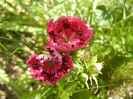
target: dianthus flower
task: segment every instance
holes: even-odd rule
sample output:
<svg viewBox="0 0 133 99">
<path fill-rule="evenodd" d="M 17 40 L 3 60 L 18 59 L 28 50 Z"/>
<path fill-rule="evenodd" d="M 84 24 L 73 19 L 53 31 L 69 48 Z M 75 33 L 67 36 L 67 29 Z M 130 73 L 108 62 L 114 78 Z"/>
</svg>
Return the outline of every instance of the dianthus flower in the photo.
<svg viewBox="0 0 133 99">
<path fill-rule="evenodd" d="M 88 27 L 87 25 L 87 21 L 83 21 L 79 18 L 75 16 L 73 17 L 69 17 L 69 16 L 67 17 L 63 16 L 59 18 L 55 21 L 52 19 L 47 23 L 47 33 L 49 37 L 49 41 L 48 41 L 47 45 L 52 47 L 59 51 L 65 51 L 63 52 L 70 51 L 71 51 L 85 47 L 88 43 L 88 42 L 91 38 L 93 35 L 92 30 L 93 32 L 93 29 Z"/>
<path fill-rule="evenodd" d="M 44 82 L 46 82 L 52 84 L 56 82 L 63 76 L 68 73 L 69 73 L 69 71 L 72 67 L 73 69 L 73 61 L 71 59 L 72 57 L 68 54 L 70 53 L 65 53 L 62 57 L 61 54 L 58 53 L 54 48 L 48 47 L 47 49 L 49 50 L 50 54 L 41 54 L 39 55 L 36 53 L 29 57 L 29 59 L 28 59 L 26 64 L 29 66 L 30 70 L 30 72 L 31 76 L 35 78 L 35 79 L 42 80 Z"/>
</svg>

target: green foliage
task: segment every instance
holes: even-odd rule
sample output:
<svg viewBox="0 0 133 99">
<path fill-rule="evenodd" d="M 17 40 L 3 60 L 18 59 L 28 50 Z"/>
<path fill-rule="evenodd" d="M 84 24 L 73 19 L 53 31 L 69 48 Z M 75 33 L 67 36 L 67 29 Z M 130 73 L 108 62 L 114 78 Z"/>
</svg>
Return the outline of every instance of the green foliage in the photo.
<svg viewBox="0 0 133 99">
<path fill-rule="evenodd" d="M 133 19 L 133 10 L 132 8 L 133 4 L 132 0 L 0 0 L 0 81 L 8 87 L 10 87 L 15 94 L 19 99 L 105 99 L 111 96 L 111 92 L 117 93 L 115 89 L 120 89 L 124 84 L 129 85 L 133 84 L 132 78 L 133 70 L 132 64 L 133 65 L 133 26 L 132 27 Z M 79 16 L 83 20 L 88 20 L 88 25 L 94 28 L 94 36 L 86 47 L 70 53 L 73 59 L 75 68 L 71 70 L 69 74 L 65 76 L 54 85 L 50 85 L 34 79 L 30 77 L 28 70 L 28 66 L 25 64 L 28 56 L 35 52 L 40 53 L 49 53 L 46 51 L 44 51 L 44 46 L 47 42 L 48 38 L 46 34 L 46 23 L 52 18 L 56 19 L 60 16 Z M 103 63 L 103 67 L 102 71 L 95 71 L 93 67 L 95 63 Z M 125 96 L 130 98 L 132 96 Z M 124 90 L 122 89 L 123 94 L 124 94 Z M 85 74 L 86 76 L 81 75 Z M 18 68 L 17 70 L 14 68 Z M 114 96 L 117 94 L 113 94 Z M 9 98 L 11 97 L 7 95 Z"/>
<path fill-rule="evenodd" d="M 74 93 L 72 99 L 89 99 L 87 98 L 91 99 L 95 99 L 93 98 L 97 99 L 96 98 L 92 93 L 87 90 L 83 90 L 85 91 L 81 91 Z"/>
</svg>

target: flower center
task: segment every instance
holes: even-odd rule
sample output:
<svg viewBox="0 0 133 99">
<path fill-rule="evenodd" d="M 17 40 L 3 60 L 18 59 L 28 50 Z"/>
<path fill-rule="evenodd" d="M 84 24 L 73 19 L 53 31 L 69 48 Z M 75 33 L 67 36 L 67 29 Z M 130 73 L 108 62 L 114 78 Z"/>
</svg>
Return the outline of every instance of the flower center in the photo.
<svg viewBox="0 0 133 99">
<path fill-rule="evenodd" d="M 50 55 L 46 55 L 44 59 L 44 65 L 47 66 L 54 66 L 54 61 L 52 56 Z"/>
<path fill-rule="evenodd" d="M 47 65 L 50 66 L 54 66 L 54 61 L 52 60 L 48 61 L 47 60 Z"/>
<path fill-rule="evenodd" d="M 73 40 L 75 36 L 75 31 L 72 35 L 71 33 L 71 36 L 67 37 L 65 33 L 62 33 L 62 36 L 64 40 L 63 39 L 64 43 L 71 43 Z"/>
</svg>

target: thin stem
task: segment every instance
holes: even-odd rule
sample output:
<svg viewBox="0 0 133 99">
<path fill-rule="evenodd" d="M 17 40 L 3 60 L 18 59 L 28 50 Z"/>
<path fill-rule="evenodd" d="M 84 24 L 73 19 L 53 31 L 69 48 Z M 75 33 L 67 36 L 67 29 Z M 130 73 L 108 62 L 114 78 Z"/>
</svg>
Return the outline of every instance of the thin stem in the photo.
<svg viewBox="0 0 133 99">
<path fill-rule="evenodd" d="M 124 29 L 126 16 L 126 8 L 125 3 L 126 5 L 126 0 L 123 0 L 123 17 L 122 21 L 123 25 L 122 23 L 123 30 Z"/>
<path fill-rule="evenodd" d="M 92 9 L 92 13 L 90 19 L 90 26 L 91 26 L 93 19 L 93 15 L 97 6 L 98 0 L 95 0 L 93 3 Z"/>
</svg>

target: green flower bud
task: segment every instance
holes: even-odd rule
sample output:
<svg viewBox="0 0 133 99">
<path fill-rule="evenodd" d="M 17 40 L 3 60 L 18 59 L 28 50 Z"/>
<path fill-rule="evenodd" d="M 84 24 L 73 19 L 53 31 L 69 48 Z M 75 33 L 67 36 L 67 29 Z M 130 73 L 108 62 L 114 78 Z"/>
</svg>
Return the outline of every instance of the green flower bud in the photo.
<svg viewBox="0 0 133 99">
<path fill-rule="evenodd" d="M 93 69 L 96 71 L 101 71 L 102 67 L 102 63 L 96 63 L 93 65 Z"/>
<path fill-rule="evenodd" d="M 82 74 L 81 75 L 83 81 L 88 81 L 88 75 L 84 73 Z"/>
</svg>

